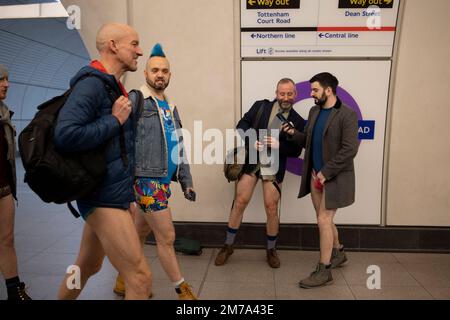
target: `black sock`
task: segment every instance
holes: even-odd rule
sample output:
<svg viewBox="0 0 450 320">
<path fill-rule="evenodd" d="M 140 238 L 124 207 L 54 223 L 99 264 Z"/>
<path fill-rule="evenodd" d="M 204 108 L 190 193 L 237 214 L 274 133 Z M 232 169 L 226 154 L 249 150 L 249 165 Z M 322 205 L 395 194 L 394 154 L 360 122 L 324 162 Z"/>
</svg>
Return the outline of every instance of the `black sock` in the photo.
<svg viewBox="0 0 450 320">
<path fill-rule="evenodd" d="M 20 280 L 18 276 L 16 276 L 16 277 L 8 279 L 5 279 L 6 286 L 9 290 L 9 288 L 13 288 L 17 287 L 20 283 Z"/>
</svg>

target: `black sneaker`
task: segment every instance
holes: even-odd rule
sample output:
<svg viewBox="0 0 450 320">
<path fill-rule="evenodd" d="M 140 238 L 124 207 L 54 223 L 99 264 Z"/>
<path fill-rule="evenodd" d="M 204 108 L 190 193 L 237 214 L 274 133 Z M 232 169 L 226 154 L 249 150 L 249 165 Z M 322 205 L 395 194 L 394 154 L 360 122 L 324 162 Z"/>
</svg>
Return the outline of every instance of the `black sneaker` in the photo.
<svg viewBox="0 0 450 320">
<path fill-rule="evenodd" d="M 15 287 L 10 288 L 9 287 L 7 291 L 8 295 L 8 300 L 11 301 L 17 301 L 32 300 L 30 296 L 28 294 L 25 289 L 25 285 L 22 281 L 20 284 Z"/>
</svg>

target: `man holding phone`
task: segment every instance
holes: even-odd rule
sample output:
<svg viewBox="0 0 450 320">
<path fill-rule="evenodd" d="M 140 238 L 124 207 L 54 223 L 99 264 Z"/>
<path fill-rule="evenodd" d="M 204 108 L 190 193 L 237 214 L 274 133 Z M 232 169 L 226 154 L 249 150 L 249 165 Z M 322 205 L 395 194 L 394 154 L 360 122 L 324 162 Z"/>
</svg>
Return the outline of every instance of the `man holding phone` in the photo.
<svg viewBox="0 0 450 320">
<path fill-rule="evenodd" d="M 163 268 L 172 282 L 180 300 L 197 300 L 196 296 L 192 289 L 182 276 L 174 248 L 175 231 L 168 202 L 171 195 L 170 185 L 172 181 L 180 182 L 186 199 L 192 202 L 196 200 L 189 164 L 184 156 L 183 137 L 181 133 L 181 122 L 177 107 L 169 103 L 165 90 L 168 86 L 171 78 L 170 65 L 161 46 L 157 44 L 153 49 L 144 72 L 147 81 L 140 89 L 144 99 L 144 104 L 137 123 L 135 155 L 135 178 L 134 187 L 137 211 L 135 215 L 135 224 L 143 247 L 146 237 L 153 231 L 157 244 L 158 256 Z M 122 278 L 117 276 L 114 292 L 119 295 L 124 295 L 126 290 Z M 129 98 L 136 104 L 137 99 L 136 92 L 132 91 Z"/>
<path fill-rule="evenodd" d="M 244 172 L 237 183 L 234 200 L 229 219 L 225 243 L 216 258 L 215 265 L 220 266 L 225 264 L 232 253 L 235 237 L 242 220 L 244 212 L 251 198 L 258 180 L 262 180 L 264 202 L 267 219 L 266 233 L 267 237 L 267 248 L 266 255 L 269 266 L 273 268 L 280 268 L 280 261 L 275 248 L 279 229 L 278 205 L 281 194 L 281 186 L 286 170 L 286 162 L 288 157 L 298 157 L 301 152 L 295 143 L 287 141 L 288 135 L 280 131 L 283 120 L 297 130 L 302 131 L 304 126 L 304 120 L 293 108 L 297 95 L 296 85 L 292 79 L 284 78 L 278 82 L 276 92 L 276 99 L 272 101 L 266 100 L 257 101 L 238 123 L 237 128 L 245 140 L 250 153 L 257 150 L 259 154 L 257 163 L 251 163 L 245 166 Z M 271 159 L 279 159 L 275 163 Z"/>
</svg>

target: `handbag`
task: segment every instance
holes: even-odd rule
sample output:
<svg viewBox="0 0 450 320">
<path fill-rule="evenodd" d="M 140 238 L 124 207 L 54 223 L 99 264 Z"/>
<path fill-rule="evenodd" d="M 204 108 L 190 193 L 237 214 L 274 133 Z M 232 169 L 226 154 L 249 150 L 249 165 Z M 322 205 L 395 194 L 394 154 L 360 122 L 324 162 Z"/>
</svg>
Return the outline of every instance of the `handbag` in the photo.
<svg viewBox="0 0 450 320">
<path fill-rule="evenodd" d="M 248 149 L 244 146 L 238 146 L 228 151 L 225 158 L 224 165 L 224 172 L 225 178 L 230 182 L 238 181 L 244 172 L 244 169 L 248 160 Z M 252 125 L 252 128 L 256 130 L 256 129 L 259 124 L 260 120 L 263 110 L 263 106 L 261 106 L 256 115 L 255 120 Z"/>
</svg>

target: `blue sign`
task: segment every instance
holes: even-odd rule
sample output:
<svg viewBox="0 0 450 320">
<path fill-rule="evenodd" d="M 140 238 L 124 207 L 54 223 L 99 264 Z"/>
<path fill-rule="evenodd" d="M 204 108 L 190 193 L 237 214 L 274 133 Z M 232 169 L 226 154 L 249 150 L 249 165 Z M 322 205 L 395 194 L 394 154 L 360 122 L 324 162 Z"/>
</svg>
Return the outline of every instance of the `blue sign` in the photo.
<svg viewBox="0 0 450 320">
<path fill-rule="evenodd" d="M 359 122 L 358 120 L 359 126 L 358 132 L 359 136 L 359 140 L 374 140 L 375 130 L 375 121 L 368 121 L 360 120 Z"/>
</svg>

